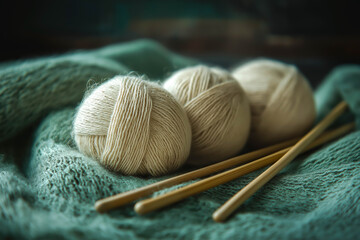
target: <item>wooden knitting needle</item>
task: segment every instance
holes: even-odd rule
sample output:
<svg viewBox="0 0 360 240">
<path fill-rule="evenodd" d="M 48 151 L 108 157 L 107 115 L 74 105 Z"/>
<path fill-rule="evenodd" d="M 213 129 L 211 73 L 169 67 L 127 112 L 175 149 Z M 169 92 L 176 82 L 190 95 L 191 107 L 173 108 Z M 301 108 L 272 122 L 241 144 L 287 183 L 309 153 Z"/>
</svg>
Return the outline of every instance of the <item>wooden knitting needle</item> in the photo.
<svg viewBox="0 0 360 240">
<path fill-rule="evenodd" d="M 343 101 L 336 106 L 329 114 L 308 133 L 297 143 L 283 156 L 275 163 L 266 170 L 232 197 L 227 202 L 214 212 L 212 216 L 215 221 L 220 222 L 224 221 L 230 215 L 243 203 L 250 197 L 259 189 L 269 181 L 281 170 L 286 166 L 294 159 L 310 144 L 347 109 L 347 104 Z"/>
<path fill-rule="evenodd" d="M 112 196 L 96 201 L 95 208 L 98 212 L 102 213 L 129 203 L 140 198 L 151 194 L 162 189 L 191 180 L 212 174 L 231 167 L 238 165 L 243 164 L 258 158 L 269 154 L 294 144 L 300 139 L 298 138 L 277 144 L 235 157 L 203 168 L 199 169 L 167 179 L 133 190 Z"/>
<path fill-rule="evenodd" d="M 202 192 L 211 188 L 230 181 L 266 166 L 275 162 L 291 148 L 287 148 L 257 160 L 241 166 L 207 178 L 165 194 L 138 202 L 135 206 L 135 211 L 140 214 L 144 214 L 164 207 L 196 194 Z M 325 133 L 304 150 L 306 151 L 330 141 L 352 130 L 356 124 L 350 123 L 334 130 L 329 131 Z"/>
</svg>

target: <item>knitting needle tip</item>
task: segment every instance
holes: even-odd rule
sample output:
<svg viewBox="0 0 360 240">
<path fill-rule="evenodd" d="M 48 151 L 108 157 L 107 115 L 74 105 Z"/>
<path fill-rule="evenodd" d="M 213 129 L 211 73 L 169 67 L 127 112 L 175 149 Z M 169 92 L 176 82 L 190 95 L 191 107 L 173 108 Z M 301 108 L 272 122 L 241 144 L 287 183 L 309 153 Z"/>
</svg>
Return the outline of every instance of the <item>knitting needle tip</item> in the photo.
<svg viewBox="0 0 360 240">
<path fill-rule="evenodd" d="M 145 205 L 141 202 L 139 202 L 135 204 L 134 209 L 137 214 L 142 215 L 148 212 Z"/>
<path fill-rule="evenodd" d="M 101 201 L 96 201 L 94 207 L 97 212 L 102 213 L 106 212 L 107 211 L 107 207 L 106 202 L 104 202 L 100 200 Z"/>
<path fill-rule="evenodd" d="M 224 218 L 222 214 L 218 214 L 220 213 L 216 211 L 216 213 L 215 211 L 212 215 L 212 217 L 215 222 L 222 223 L 227 219 L 225 218 Z"/>
</svg>

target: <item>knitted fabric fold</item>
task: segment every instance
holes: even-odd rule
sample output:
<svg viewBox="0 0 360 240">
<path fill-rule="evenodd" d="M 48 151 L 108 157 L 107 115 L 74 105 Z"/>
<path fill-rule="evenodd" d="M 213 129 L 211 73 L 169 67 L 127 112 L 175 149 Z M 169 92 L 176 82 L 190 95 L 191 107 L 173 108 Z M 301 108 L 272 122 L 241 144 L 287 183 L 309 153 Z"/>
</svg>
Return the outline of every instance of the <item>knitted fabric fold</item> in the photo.
<svg viewBox="0 0 360 240">
<path fill-rule="evenodd" d="M 153 42 L 146 40 L 111 46 L 96 50 L 78 52 L 61 56 L 5 65 L 0 71 L 0 238 L 29 239 L 308 239 L 357 239 L 360 233 L 360 132 L 356 131 L 298 158 L 282 171 L 242 206 L 229 221 L 223 224 L 212 222 L 211 213 L 262 171 L 256 172 L 197 195 L 163 210 L 143 216 L 134 213 L 132 204 L 104 214 L 97 213 L 92 205 L 98 199 L 129 190 L 170 177 L 154 178 L 144 178 L 125 176 L 111 172 L 102 167 L 94 160 L 81 154 L 76 148 L 71 135 L 76 106 L 81 100 L 89 79 L 101 80 L 117 74 L 132 71 L 146 75 L 155 80 L 160 80 L 176 69 L 195 64 L 196 61 L 176 55 Z M 360 66 L 344 66 L 334 69 L 315 93 L 320 120 L 342 98 L 350 104 L 351 113 L 344 116 L 338 124 L 352 120 L 360 121 Z"/>
</svg>

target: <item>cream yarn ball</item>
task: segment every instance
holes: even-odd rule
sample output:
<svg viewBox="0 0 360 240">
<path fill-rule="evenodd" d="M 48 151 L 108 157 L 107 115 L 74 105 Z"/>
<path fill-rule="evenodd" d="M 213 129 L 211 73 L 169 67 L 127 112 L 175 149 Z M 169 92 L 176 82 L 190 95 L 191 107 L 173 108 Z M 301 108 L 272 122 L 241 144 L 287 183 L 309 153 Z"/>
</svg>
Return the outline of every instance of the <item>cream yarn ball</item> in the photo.
<svg viewBox="0 0 360 240">
<path fill-rule="evenodd" d="M 247 95 L 250 103 L 252 118 L 251 131 L 249 141 L 253 147 L 261 147 L 303 135 L 312 125 L 316 116 L 315 104 L 312 90 L 309 84 L 303 75 L 294 66 L 271 60 L 254 60 L 235 69 L 232 74 L 240 83 Z"/>
<path fill-rule="evenodd" d="M 232 76 L 227 72 L 218 68 L 211 68 L 204 66 L 187 67 L 176 72 L 164 83 L 164 88 L 174 95 L 177 100 L 183 105 L 190 121 L 193 136 L 190 156 L 188 163 L 192 165 L 202 166 L 207 165 L 224 160 L 235 155 L 241 151 L 247 140 L 250 127 L 250 111 L 248 101 L 245 94 L 240 86 Z"/>
<path fill-rule="evenodd" d="M 78 149 L 86 155 L 95 158 L 103 165 L 112 170 L 128 175 L 146 175 L 159 176 L 174 171 L 184 164 L 189 155 L 191 143 L 191 129 L 189 121 L 185 112 L 181 105 L 175 100 L 173 96 L 157 84 L 145 81 L 137 77 L 131 76 L 117 76 L 96 88 L 83 102 L 79 108 L 74 121 L 74 136 Z"/>
</svg>

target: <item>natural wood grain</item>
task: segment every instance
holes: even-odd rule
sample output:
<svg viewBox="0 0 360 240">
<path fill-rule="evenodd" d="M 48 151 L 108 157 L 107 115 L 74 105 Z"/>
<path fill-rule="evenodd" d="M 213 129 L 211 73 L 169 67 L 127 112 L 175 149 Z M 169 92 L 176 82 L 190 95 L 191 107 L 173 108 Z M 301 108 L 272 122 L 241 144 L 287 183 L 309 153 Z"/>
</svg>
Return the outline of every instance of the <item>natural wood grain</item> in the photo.
<svg viewBox="0 0 360 240">
<path fill-rule="evenodd" d="M 223 205 L 213 213 L 213 219 L 218 222 L 221 222 L 227 219 L 228 216 L 232 214 L 235 210 L 258 190 L 269 181 L 280 171 L 286 166 L 294 159 L 308 146 L 329 126 L 347 109 L 347 105 L 345 102 L 341 102 L 319 123 L 308 133 L 292 147 L 291 147 L 289 151 L 265 171 L 256 178 L 231 198 Z"/>
<path fill-rule="evenodd" d="M 149 195 L 164 188 L 172 186 L 177 184 L 212 174 L 234 166 L 246 163 L 253 160 L 272 153 L 279 150 L 292 145 L 297 142 L 299 138 L 294 139 L 277 144 L 264 148 L 248 153 L 223 161 L 215 164 L 180 175 L 161 181 L 133 190 L 108 197 L 104 199 L 98 200 L 95 204 L 95 209 L 99 212 L 105 212 L 118 207 L 122 206 L 142 197 Z"/>
<path fill-rule="evenodd" d="M 197 182 L 159 196 L 154 198 L 147 199 L 139 202 L 135 205 L 135 211 L 140 214 L 144 214 L 164 207 L 196 194 L 202 192 L 211 188 L 230 181 L 266 166 L 275 162 L 291 148 L 289 147 L 257 160 L 238 167 L 199 181 Z M 307 151 L 321 145 L 349 132 L 353 129 L 355 125 L 354 122 L 333 130 L 326 132 L 303 151 Z"/>
</svg>

